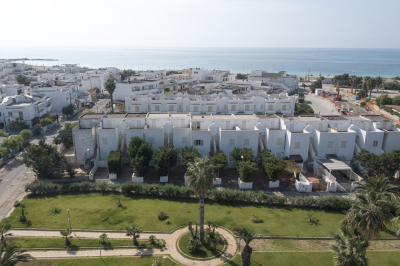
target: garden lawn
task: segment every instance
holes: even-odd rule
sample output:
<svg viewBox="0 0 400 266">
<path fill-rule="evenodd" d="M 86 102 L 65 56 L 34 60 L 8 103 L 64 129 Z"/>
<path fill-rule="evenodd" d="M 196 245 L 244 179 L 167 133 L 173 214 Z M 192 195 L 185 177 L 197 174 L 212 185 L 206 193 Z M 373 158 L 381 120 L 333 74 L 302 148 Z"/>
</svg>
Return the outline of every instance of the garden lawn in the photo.
<svg viewBox="0 0 400 266">
<path fill-rule="evenodd" d="M 137 196 L 121 197 L 123 208 L 117 207 L 117 195 L 111 194 L 89 193 L 76 195 L 48 195 L 44 196 L 30 195 L 24 198 L 21 203 L 26 205 L 28 223 L 21 223 L 19 219 L 21 208 L 16 208 L 8 219 L 14 228 L 22 227 L 62 229 L 69 227 L 67 209 L 70 209 L 72 229 L 124 230 L 126 226 L 136 222 L 145 231 L 170 231 L 180 226 L 185 226 L 188 220 L 198 221 L 198 209 L 199 205 L 197 200 L 153 198 Z M 317 209 L 304 209 L 292 207 L 283 207 L 265 206 L 254 204 L 231 204 L 206 201 L 205 208 L 205 220 L 210 220 L 229 229 L 240 228 L 254 228 L 257 234 L 276 236 L 286 236 L 329 237 L 338 230 L 340 222 L 344 218 L 344 213 Z M 158 220 L 157 214 L 161 210 L 168 214 L 170 224 Z M 315 224 L 309 223 L 307 213 L 313 213 L 319 219 L 319 223 Z M 263 219 L 263 223 L 253 224 L 250 219 L 254 214 Z M 52 211 L 53 206 L 61 208 L 61 213 L 55 215 Z"/>
<path fill-rule="evenodd" d="M 103 257 L 102 259 L 98 258 L 92 258 L 88 259 L 84 258 L 80 259 L 67 259 L 45 260 L 35 260 L 20 264 L 22 266 L 83 266 L 81 265 L 88 266 L 103 266 L 107 265 L 112 266 L 116 265 L 121 266 L 133 266 L 131 265 L 138 266 L 152 266 L 155 257 L 151 256 L 144 256 L 142 257 Z M 168 258 L 164 258 L 165 266 L 169 266 L 176 265 Z"/>
<path fill-rule="evenodd" d="M 266 265 L 270 266 L 334 266 L 333 259 L 334 254 L 331 252 L 253 252 L 251 256 L 251 266 L 258 266 Z M 369 261 L 369 265 L 390 266 L 395 266 L 399 265 L 400 257 L 400 252 L 368 251 L 366 255 Z M 238 255 L 231 261 L 223 265 L 241 266 L 241 256 Z"/>
<path fill-rule="evenodd" d="M 17 246 L 19 248 L 67 248 L 92 247 L 99 248 L 99 243 L 98 239 L 84 238 L 70 238 L 70 246 L 65 245 L 65 237 L 61 237 L 59 238 L 52 237 L 50 238 L 33 238 L 35 237 L 23 238 L 7 237 L 7 243 Z M 132 239 L 107 239 L 105 243 L 100 242 L 102 248 L 111 248 L 117 246 L 127 246 L 134 247 Z M 146 240 L 138 240 L 140 246 L 146 246 L 146 248 L 158 248 L 149 246 L 149 242 Z"/>
</svg>

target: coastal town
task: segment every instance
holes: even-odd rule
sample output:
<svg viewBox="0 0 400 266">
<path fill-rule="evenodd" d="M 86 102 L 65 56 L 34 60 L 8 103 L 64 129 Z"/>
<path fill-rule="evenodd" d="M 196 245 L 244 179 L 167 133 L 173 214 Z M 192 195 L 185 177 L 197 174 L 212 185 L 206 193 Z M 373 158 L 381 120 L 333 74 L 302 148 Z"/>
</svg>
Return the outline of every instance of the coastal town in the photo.
<svg viewBox="0 0 400 266">
<path fill-rule="evenodd" d="M 155 265 L 217 265 L 234 262 L 249 266 L 252 250 L 259 252 L 286 251 L 284 245 L 296 246 L 297 251 L 308 252 L 308 247 L 320 250 L 318 257 L 331 263 L 331 234 L 337 229 L 346 211 L 370 190 L 381 189 L 382 196 L 395 200 L 382 213 L 395 219 L 400 195 L 400 109 L 399 78 L 364 77 L 346 74 L 332 76 L 292 75 L 283 70 L 275 73 L 264 70 L 252 70 L 247 74 L 214 69 L 190 68 L 175 70 L 127 70 L 114 67 L 98 68 L 81 67 L 78 63 L 49 66 L 37 66 L 17 60 L 0 60 L 0 164 L 0 231 L 5 244 L 27 249 L 26 258 L 39 260 L 80 258 L 83 266 L 96 256 L 141 265 L 151 262 Z M 377 252 L 395 253 L 400 251 L 398 223 L 382 217 L 390 230 L 383 229 L 384 241 L 375 235 L 372 245 Z M 200 219 L 197 223 L 197 208 L 195 198 L 200 199 Z M 246 209 L 239 213 L 233 206 L 238 204 Z M 260 204 L 274 210 L 256 210 Z M 238 218 L 230 218 L 231 210 Z"/>
</svg>

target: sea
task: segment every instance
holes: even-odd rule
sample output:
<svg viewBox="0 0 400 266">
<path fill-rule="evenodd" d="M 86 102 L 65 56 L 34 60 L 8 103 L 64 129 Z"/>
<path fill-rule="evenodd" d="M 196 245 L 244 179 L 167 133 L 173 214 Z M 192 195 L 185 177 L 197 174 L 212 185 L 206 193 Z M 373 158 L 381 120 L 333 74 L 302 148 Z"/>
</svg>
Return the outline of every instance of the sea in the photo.
<svg viewBox="0 0 400 266">
<path fill-rule="evenodd" d="M 178 70 L 184 68 L 201 68 L 208 69 L 229 70 L 234 73 L 249 73 L 253 70 L 264 70 L 268 72 L 278 72 L 284 70 L 289 74 L 304 76 L 308 74 L 329 76 L 347 73 L 362 76 L 379 76 L 389 78 L 400 76 L 400 49 L 351 49 L 305 48 L 150 48 L 106 47 L 0 47 L 0 59 L 14 59 L 18 58 L 39 59 L 52 59 L 58 61 L 32 60 L 25 60 L 26 64 L 51 66 L 63 64 L 78 64 L 83 67 L 95 68 L 114 67 L 122 69 L 145 70 L 165 69 L 170 70 Z"/>
</svg>

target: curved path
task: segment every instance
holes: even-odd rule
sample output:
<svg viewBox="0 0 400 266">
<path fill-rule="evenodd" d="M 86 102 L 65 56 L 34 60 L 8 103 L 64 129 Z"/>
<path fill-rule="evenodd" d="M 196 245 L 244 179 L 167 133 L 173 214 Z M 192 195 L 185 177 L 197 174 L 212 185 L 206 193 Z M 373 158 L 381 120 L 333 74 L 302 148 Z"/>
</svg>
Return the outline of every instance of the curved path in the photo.
<svg viewBox="0 0 400 266">
<path fill-rule="evenodd" d="M 236 253 L 237 247 L 235 237 L 225 229 L 219 228 L 216 230 L 226 239 L 228 247 L 224 253 L 219 257 L 211 260 L 203 261 L 192 260 L 184 257 L 177 250 L 176 244 L 179 237 L 189 231 L 186 227 L 178 230 L 170 234 L 166 234 L 154 233 L 156 234 L 144 233 L 140 234 L 140 239 L 148 239 L 150 235 L 153 235 L 160 239 L 164 239 L 166 242 L 166 246 L 161 249 L 125 249 L 101 250 L 101 256 L 131 256 L 154 255 L 164 255 L 169 254 L 173 259 L 182 264 L 187 265 L 199 266 L 214 265 L 219 265 L 231 259 Z M 64 251 L 31 251 L 26 252 L 37 259 L 83 257 L 99 257 L 99 250 L 66 250 Z M 61 237 L 59 231 L 22 230 L 11 230 L 10 232 L 13 236 L 22 237 Z M 86 238 L 98 238 L 102 232 L 90 232 L 79 231 L 71 233 L 73 237 Z M 123 233 L 107 233 L 108 238 L 132 238 Z"/>
</svg>

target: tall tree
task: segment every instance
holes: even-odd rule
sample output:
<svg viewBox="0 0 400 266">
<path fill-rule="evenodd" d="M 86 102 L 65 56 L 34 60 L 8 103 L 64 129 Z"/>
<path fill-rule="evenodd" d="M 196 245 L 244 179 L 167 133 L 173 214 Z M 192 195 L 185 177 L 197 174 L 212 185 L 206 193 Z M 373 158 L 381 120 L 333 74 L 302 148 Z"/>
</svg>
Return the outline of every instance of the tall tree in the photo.
<svg viewBox="0 0 400 266">
<path fill-rule="evenodd" d="M 113 111 L 113 92 L 114 92 L 116 88 L 116 84 L 114 79 L 110 77 L 110 78 L 107 79 L 105 83 L 105 88 L 108 92 L 110 94 L 111 102 L 111 107 Z"/>
<path fill-rule="evenodd" d="M 25 142 L 29 142 L 29 140 L 33 135 L 31 131 L 27 129 L 22 130 L 19 134 L 24 140 Z"/>
<path fill-rule="evenodd" d="M 358 233 L 358 231 L 342 225 L 338 234 L 335 234 L 333 238 L 336 242 L 332 247 L 334 254 L 334 262 L 335 266 L 364 266 L 368 265 L 368 262 L 364 255 L 369 245 L 365 240 L 364 236 Z"/>
<path fill-rule="evenodd" d="M 189 178 L 188 179 L 188 186 L 194 189 L 195 193 L 199 199 L 199 225 L 200 229 L 199 236 L 199 240 L 204 244 L 204 200 L 208 192 L 213 186 L 213 181 L 216 177 L 216 170 L 214 165 L 210 164 L 209 158 L 207 156 L 203 158 L 196 158 L 194 162 L 189 164 L 186 174 Z"/>
<path fill-rule="evenodd" d="M 244 241 L 244 246 L 241 255 L 242 266 L 250 266 L 251 263 L 251 259 L 252 249 L 249 244 L 250 244 L 253 239 L 254 241 L 255 233 L 253 230 L 254 229 L 248 230 L 245 228 L 242 229 L 237 229 L 233 230 L 235 231 L 239 234 L 239 238 Z"/>
<path fill-rule="evenodd" d="M 22 84 L 26 86 L 29 86 L 31 82 L 25 75 L 20 74 L 16 76 L 16 80 L 18 84 Z"/>
<path fill-rule="evenodd" d="M 383 85 L 383 81 L 382 77 L 379 76 L 375 78 L 375 86 L 377 89 L 381 87 Z"/>
<path fill-rule="evenodd" d="M 0 243 L 0 265 L 3 266 L 14 266 L 20 264 L 24 262 L 28 262 L 29 259 L 34 259 L 28 254 L 23 254 L 28 250 L 22 249 L 18 249 L 18 248 L 14 246 L 6 248 L 5 244 L 5 240 Z"/>
</svg>

